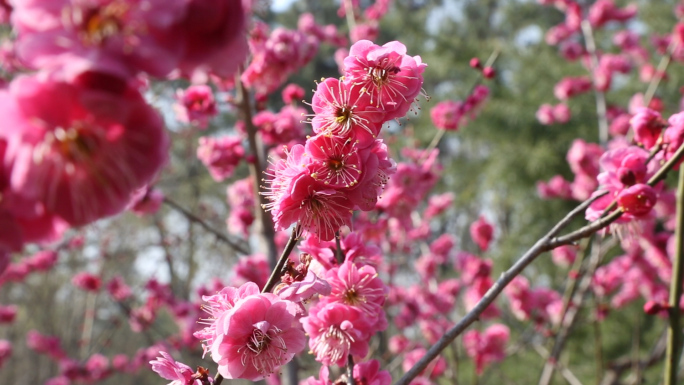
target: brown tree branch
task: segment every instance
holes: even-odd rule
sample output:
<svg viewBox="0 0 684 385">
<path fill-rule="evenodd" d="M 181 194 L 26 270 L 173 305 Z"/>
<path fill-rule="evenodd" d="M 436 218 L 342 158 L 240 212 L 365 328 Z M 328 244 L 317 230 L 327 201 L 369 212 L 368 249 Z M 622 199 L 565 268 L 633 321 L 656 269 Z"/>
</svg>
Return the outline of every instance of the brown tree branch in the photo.
<svg viewBox="0 0 684 385">
<path fill-rule="evenodd" d="M 207 231 L 213 234 L 218 239 L 225 243 L 238 252 L 245 255 L 250 254 L 250 252 L 246 245 L 241 242 L 235 241 L 228 236 L 212 227 L 199 217 L 183 207 L 167 196 L 165 196 L 163 202 L 183 215 L 190 221 L 198 224 Z"/>
</svg>

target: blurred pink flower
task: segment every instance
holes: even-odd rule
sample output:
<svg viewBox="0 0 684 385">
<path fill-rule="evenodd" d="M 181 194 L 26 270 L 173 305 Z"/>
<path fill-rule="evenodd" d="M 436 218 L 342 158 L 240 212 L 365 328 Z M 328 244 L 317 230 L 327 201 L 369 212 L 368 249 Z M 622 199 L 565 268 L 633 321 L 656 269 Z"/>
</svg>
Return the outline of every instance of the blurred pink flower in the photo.
<svg viewBox="0 0 684 385">
<path fill-rule="evenodd" d="M 184 90 L 178 90 L 176 94 L 176 104 L 174 104 L 174 110 L 179 121 L 186 123 L 191 123 L 201 129 L 206 129 L 209 123 L 210 119 L 217 115 L 218 112 L 212 89 L 206 85 L 192 85 Z"/>
<path fill-rule="evenodd" d="M 492 241 L 494 233 L 494 229 L 492 225 L 483 217 L 485 216 L 480 216 L 477 220 L 470 225 L 470 235 L 473 240 L 480 248 L 484 253 L 488 250 L 490 242 Z"/>
<path fill-rule="evenodd" d="M 234 170 L 245 157 L 245 151 L 241 143 L 241 138 L 234 136 L 225 136 L 220 138 L 208 137 L 200 137 L 197 152 L 197 157 L 209 170 L 212 177 L 216 182 L 220 182 L 232 176 Z"/>
<path fill-rule="evenodd" d="M 505 325 L 499 324 L 495 324 L 487 328 L 483 333 L 477 330 L 471 330 L 465 333 L 463 337 L 463 344 L 468 355 L 475 360 L 476 369 L 478 374 L 481 374 L 485 366 L 491 363 L 500 361 L 504 359 L 506 355 L 505 348 L 510 336 L 510 331 Z"/>
<path fill-rule="evenodd" d="M 26 198 L 37 200 L 45 204 L 45 209 L 76 227 L 122 211 L 129 201 L 131 192 L 149 182 L 167 161 L 168 141 L 159 116 L 144 100 L 137 90 L 129 87 L 117 93 L 80 87 L 55 81 L 47 76 L 22 77 L 15 78 L 8 90 L 0 91 L 0 112 L 8 125 L 2 134 L 7 140 L 6 162 L 14 164 L 10 182 L 13 189 Z M 59 106 L 54 103 L 55 98 L 60 100 Z"/>
<path fill-rule="evenodd" d="M 72 284 L 78 288 L 87 291 L 91 291 L 95 292 L 100 290 L 101 284 L 101 278 L 95 275 L 85 272 L 81 272 L 74 275 L 72 279 Z"/>
</svg>

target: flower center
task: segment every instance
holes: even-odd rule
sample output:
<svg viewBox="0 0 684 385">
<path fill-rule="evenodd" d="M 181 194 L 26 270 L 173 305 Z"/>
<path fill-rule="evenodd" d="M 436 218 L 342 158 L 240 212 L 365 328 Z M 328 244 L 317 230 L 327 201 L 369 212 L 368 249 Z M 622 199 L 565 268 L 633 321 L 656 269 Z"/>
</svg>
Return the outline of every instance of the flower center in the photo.
<svg viewBox="0 0 684 385">
<path fill-rule="evenodd" d="M 389 66 L 385 67 L 374 67 L 369 69 L 369 74 L 374 84 L 379 87 L 389 83 L 390 81 L 390 75 L 394 75 L 400 72 L 402 70 L 398 67 L 394 66 Z"/>
<path fill-rule="evenodd" d="M 79 36 L 85 45 L 92 45 L 97 46 L 102 44 L 109 38 L 123 33 L 127 28 L 124 24 L 123 20 L 130 7 L 124 2 L 118 1 L 109 4 L 103 7 L 81 8 L 65 9 L 65 13 L 71 11 L 71 21 L 79 30 Z"/>
<path fill-rule="evenodd" d="M 622 168 L 618 171 L 618 175 L 620 182 L 626 186 L 631 186 L 635 184 L 636 182 L 636 175 L 631 170 Z"/>
<path fill-rule="evenodd" d="M 247 343 L 247 348 L 251 351 L 258 355 L 259 354 L 268 347 L 271 340 L 270 336 L 258 329 L 254 329 L 251 337 Z"/>
<path fill-rule="evenodd" d="M 342 160 L 334 159 L 329 159 L 327 163 L 328 168 L 329 168 L 335 171 L 339 171 L 343 169 L 345 165 L 343 161 Z"/>
<path fill-rule="evenodd" d="M 350 305 L 354 305 L 360 302 L 360 298 L 358 294 L 354 288 L 350 288 L 344 292 L 344 298 L 346 303 Z"/>
<path fill-rule="evenodd" d="M 342 107 L 337 108 L 335 115 L 337 117 L 335 118 L 336 122 L 342 125 L 346 124 L 346 122 L 350 120 L 352 116 L 352 108 Z"/>
</svg>

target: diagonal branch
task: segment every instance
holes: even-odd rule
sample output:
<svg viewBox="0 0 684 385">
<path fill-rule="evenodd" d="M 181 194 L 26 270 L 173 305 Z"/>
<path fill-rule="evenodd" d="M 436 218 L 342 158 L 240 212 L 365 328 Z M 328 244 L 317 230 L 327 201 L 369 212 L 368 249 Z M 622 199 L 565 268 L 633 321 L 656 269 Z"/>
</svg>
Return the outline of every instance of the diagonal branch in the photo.
<svg viewBox="0 0 684 385">
<path fill-rule="evenodd" d="M 189 220 L 200 225 L 203 228 L 214 235 L 220 240 L 227 244 L 236 251 L 246 255 L 250 253 L 247 247 L 241 242 L 236 241 L 219 231 L 215 229 L 199 217 L 183 207 L 173 200 L 165 196 L 163 202 L 167 205 L 179 212 Z"/>
</svg>

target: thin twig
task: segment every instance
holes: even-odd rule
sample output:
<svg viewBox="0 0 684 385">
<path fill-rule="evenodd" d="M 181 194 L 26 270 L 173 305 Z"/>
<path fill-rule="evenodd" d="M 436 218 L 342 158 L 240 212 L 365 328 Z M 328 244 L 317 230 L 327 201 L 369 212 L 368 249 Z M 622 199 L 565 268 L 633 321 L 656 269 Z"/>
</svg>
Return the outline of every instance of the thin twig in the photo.
<svg viewBox="0 0 684 385">
<path fill-rule="evenodd" d="M 668 335 L 665 365 L 665 385 L 673 385 L 677 383 L 677 373 L 681 350 L 682 335 L 681 324 L 681 314 L 679 305 L 682 295 L 682 285 L 684 278 L 684 198 L 684 167 L 680 167 L 679 174 L 677 197 L 677 223 L 675 231 L 675 252 L 674 261 L 672 269 L 672 279 L 670 287 L 669 306 L 669 320 Z"/>
<path fill-rule="evenodd" d="M 271 291 L 281 277 L 283 268 L 288 260 L 289 256 L 294 249 L 298 241 L 297 234 L 299 234 L 299 226 L 297 225 L 292 231 L 291 235 L 280 257 L 267 282 L 262 290 L 262 293 L 266 293 Z"/>
<path fill-rule="evenodd" d="M 578 274 L 570 276 L 563 297 L 563 305 L 560 320 L 553 330 L 553 335 L 557 335 L 562 327 L 562 321 L 565 317 L 570 304 L 579 284 L 579 280 L 581 276 L 581 272 L 583 264 L 590 251 L 590 241 L 588 238 L 581 250 L 581 254 L 579 258 L 577 258 L 573 264 L 572 270 Z"/>
<path fill-rule="evenodd" d="M 559 362 L 556 362 L 554 365 L 568 382 L 572 385 L 582 385 L 582 382 L 566 367 Z M 538 344 L 533 344 L 534 349 L 536 350 L 539 355 L 547 361 L 549 361 L 549 354 L 547 350 L 542 346 Z"/>
<path fill-rule="evenodd" d="M 204 229 L 212 234 L 238 252 L 246 255 L 250 253 L 246 246 L 231 239 L 221 232 L 215 229 L 203 220 L 165 195 L 163 202 L 167 205 L 179 212 L 189 220 L 200 225 Z"/>
<path fill-rule="evenodd" d="M 659 63 L 653 78 L 652 78 L 650 83 L 644 96 L 644 106 L 648 107 L 658 87 L 671 60 L 672 54 L 677 47 L 679 43 L 677 39 L 673 39 L 668 47 L 667 52 L 661 59 Z"/>
<path fill-rule="evenodd" d="M 348 25 L 349 33 L 350 41 L 352 32 L 356 27 L 356 20 L 355 20 L 353 4 L 351 0 L 342 0 L 344 3 L 345 13 L 347 25 Z"/>
<path fill-rule="evenodd" d="M 428 157 L 430 152 L 435 149 L 443 137 L 446 131 L 442 129 L 438 129 L 430 143 L 422 153 L 419 159 L 418 164 L 420 164 Z M 490 55 L 485 64 L 485 67 L 490 67 L 493 65 L 500 54 L 500 51 L 497 47 Z M 471 85 L 467 93 L 466 94 L 466 98 L 472 94 L 474 90 L 482 81 L 482 73 L 480 72 L 473 83 Z M 462 103 L 458 108 L 456 116 L 460 116 L 464 107 L 465 107 L 465 103 Z"/>
<path fill-rule="evenodd" d="M 596 71 L 599 67 L 599 62 L 593 35 L 593 31 L 589 20 L 586 19 L 581 22 L 581 28 L 585 39 L 587 50 L 590 55 L 592 65 L 591 74 L 594 84 L 596 99 L 596 108 L 598 117 L 599 131 L 599 141 L 601 146 L 605 146 L 608 140 L 607 106 L 606 105 L 605 92 L 601 91 L 596 88 Z"/>
<path fill-rule="evenodd" d="M 255 213 L 256 234 L 263 248 L 262 252 L 267 255 L 270 267 L 272 268 L 276 265 L 277 249 L 275 242 L 275 231 L 271 214 L 263 209 L 269 202 L 263 194 L 263 186 L 260 184 L 265 167 L 264 155 L 265 153 L 261 139 L 257 134 L 257 127 L 253 124 L 252 117 L 252 109 L 249 92 L 242 82 L 240 75 L 241 70 L 237 72 L 235 82 L 237 91 L 236 102 L 240 110 L 240 116 L 244 123 L 251 155 L 253 156 L 253 161 L 248 162 L 249 170 L 253 183 L 253 190 L 256 198 L 254 207 Z"/>
<path fill-rule="evenodd" d="M 651 350 L 648 357 L 635 363 L 631 355 L 626 356 L 612 362 L 607 365 L 607 369 L 602 382 L 600 383 L 603 385 L 616 385 L 621 384 L 618 380 L 624 371 L 628 370 L 636 366 L 641 371 L 660 362 L 665 355 L 667 330 L 665 329 Z M 635 384 L 639 384 L 639 382 L 634 382 Z"/>
</svg>

